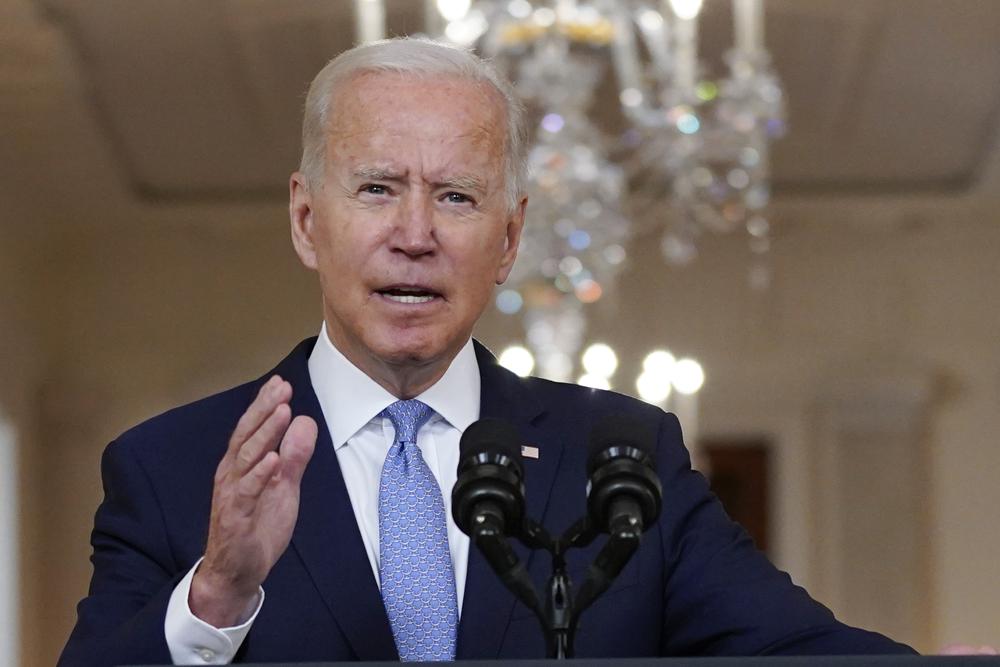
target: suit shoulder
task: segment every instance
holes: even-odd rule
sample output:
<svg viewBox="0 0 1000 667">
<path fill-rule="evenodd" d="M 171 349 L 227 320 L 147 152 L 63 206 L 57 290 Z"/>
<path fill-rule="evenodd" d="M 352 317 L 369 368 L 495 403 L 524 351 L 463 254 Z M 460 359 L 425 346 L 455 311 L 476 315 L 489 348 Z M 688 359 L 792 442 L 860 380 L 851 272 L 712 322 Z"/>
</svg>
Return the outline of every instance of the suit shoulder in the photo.
<svg viewBox="0 0 1000 667">
<path fill-rule="evenodd" d="M 166 411 L 130 428 L 116 439 L 117 446 L 130 448 L 137 454 L 146 454 L 168 445 L 174 452 L 187 451 L 220 440 L 226 443 L 240 417 L 252 401 L 262 382 L 258 379 Z"/>
<path fill-rule="evenodd" d="M 658 407 L 636 398 L 608 390 L 597 389 L 570 383 L 558 382 L 536 377 L 523 378 L 526 387 L 551 409 L 563 410 L 580 415 L 584 413 L 597 417 L 610 414 L 626 414 L 640 419 L 658 422 L 664 418 L 665 413 Z M 673 415 L 667 414 L 667 418 L 674 419 Z"/>
</svg>

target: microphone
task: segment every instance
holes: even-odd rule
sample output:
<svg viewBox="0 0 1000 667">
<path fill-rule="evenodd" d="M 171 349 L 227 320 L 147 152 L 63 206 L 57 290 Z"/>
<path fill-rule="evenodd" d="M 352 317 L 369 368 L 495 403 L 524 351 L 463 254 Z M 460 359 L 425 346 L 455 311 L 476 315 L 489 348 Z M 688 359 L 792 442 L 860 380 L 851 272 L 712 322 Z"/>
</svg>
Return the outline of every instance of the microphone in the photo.
<svg viewBox="0 0 1000 667">
<path fill-rule="evenodd" d="M 452 515 L 458 527 L 471 538 L 502 582 L 520 600 L 537 614 L 541 614 L 541 604 L 529 575 L 508 541 L 508 536 L 520 537 L 525 530 L 525 493 L 519 434 L 511 424 L 497 419 L 481 419 L 468 427 L 461 437 L 458 477 L 452 492 Z"/>
<path fill-rule="evenodd" d="M 458 476 L 452 495 L 452 513 L 457 526 L 473 539 L 479 531 L 490 530 L 504 536 L 516 535 L 520 532 L 524 516 L 525 495 L 520 448 L 520 436 L 513 426 L 501 420 L 481 419 L 467 428 L 461 437 Z"/>
<path fill-rule="evenodd" d="M 652 454 L 655 438 L 651 424 L 625 415 L 612 415 L 599 422 L 591 434 L 587 467 L 588 477 L 587 496 L 588 512 L 597 530 L 613 535 L 625 533 L 641 534 L 659 517 L 662 501 L 662 487 L 656 472 Z"/>
<path fill-rule="evenodd" d="M 590 530 L 609 534 L 610 538 L 593 561 L 574 601 L 573 616 L 577 616 L 607 590 L 638 548 L 642 534 L 660 515 L 662 500 L 662 485 L 655 471 L 652 453 L 655 437 L 650 424 L 625 415 L 614 415 L 604 419 L 593 429 L 589 443 L 587 501 Z"/>
</svg>

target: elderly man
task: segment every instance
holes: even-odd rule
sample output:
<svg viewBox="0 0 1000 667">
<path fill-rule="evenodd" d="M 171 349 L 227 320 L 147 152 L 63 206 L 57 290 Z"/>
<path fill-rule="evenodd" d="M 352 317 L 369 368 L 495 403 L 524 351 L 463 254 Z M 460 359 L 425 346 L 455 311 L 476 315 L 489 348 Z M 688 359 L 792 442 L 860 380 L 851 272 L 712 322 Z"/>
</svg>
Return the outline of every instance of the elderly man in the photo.
<svg viewBox="0 0 1000 667">
<path fill-rule="evenodd" d="M 524 218 L 525 135 L 523 113 L 508 84 L 486 64 L 468 53 L 417 40 L 395 40 L 351 49 L 327 65 L 312 83 L 305 109 L 302 168 L 290 178 L 291 236 L 301 262 L 318 273 L 323 295 L 323 328 L 259 380 L 161 415 L 124 434 L 107 448 L 102 466 L 106 496 L 95 517 L 92 585 L 60 663 L 64 665 L 281 661 L 543 657 L 545 644 L 534 617 L 506 591 L 449 516 L 461 432 L 479 417 L 496 416 L 511 422 L 539 456 L 525 460 L 528 512 L 556 530 L 584 513 L 584 443 L 592 425 L 604 415 L 621 412 L 646 421 L 657 433 L 656 460 L 665 491 L 663 514 L 612 588 L 585 614 L 576 641 L 580 656 L 909 652 L 907 646 L 841 624 L 757 552 L 740 528 L 728 520 L 690 465 L 675 417 L 620 395 L 514 376 L 497 365 L 490 353 L 470 339 L 473 326 L 514 262 Z M 569 567 L 578 579 L 595 551 L 575 553 Z M 528 568 L 536 580 L 545 578 L 546 558 L 533 558 Z"/>
</svg>

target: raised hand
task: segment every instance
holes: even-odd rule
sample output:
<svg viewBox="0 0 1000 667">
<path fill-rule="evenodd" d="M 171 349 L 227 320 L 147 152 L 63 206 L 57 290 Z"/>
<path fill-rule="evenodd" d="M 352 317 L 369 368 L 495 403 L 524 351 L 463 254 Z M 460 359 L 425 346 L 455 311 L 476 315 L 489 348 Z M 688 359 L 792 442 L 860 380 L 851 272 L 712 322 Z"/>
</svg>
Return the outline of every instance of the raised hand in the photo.
<svg viewBox="0 0 1000 667">
<path fill-rule="evenodd" d="M 196 616 L 219 629 L 239 624 L 249 618 L 257 604 L 258 589 L 275 563 L 288 546 L 298 513 L 301 478 L 315 448 L 318 427 L 313 419 L 301 415 L 292 420 L 289 404 L 292 394 L 291 384 L 274 375 L 261 388 L 257 396 L 239 421 L 215 475 L 208 539 L 204 559 L 193 577 L 188 604 Z"/>
</svg>

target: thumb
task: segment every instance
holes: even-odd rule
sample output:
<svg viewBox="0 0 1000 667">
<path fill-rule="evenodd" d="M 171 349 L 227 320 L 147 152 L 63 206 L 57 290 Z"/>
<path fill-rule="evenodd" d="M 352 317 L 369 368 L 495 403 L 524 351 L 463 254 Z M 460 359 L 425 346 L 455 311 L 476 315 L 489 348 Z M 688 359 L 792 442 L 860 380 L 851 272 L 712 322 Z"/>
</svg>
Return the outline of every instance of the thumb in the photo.
<svg viewBox="0 0 1000 667">
<path fill-rule="evenodd" d="M 314 452 L 318 433 L 317 423 L 310 417 L 301 415 L 294 418 L 286 431 L 279 449 L 282 463 L 281 470 L 281 477 L 285 480 L 296 485 L 300 483 L 306 467 Z"/>
</svg>

